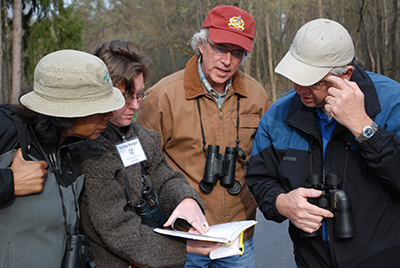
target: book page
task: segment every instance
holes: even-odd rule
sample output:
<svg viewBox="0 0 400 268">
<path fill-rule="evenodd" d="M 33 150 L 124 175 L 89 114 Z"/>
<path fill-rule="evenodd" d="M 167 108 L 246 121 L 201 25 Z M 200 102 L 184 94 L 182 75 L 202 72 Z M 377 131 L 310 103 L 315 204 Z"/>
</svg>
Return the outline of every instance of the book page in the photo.
<svg viewBox="0 0 400 268">
<path fill-rule="evenodd" d="M 162 234 L 180 237 L 190 239 L 206 241 L 217 242 L 225 244 L 229 244 L 237 238 L 240 234 L 240 233 L 258 223 L 257 221 L 251 220 L 246 221 L 241 221 L 225 223 L 211 226 L 205 235 L 203 235 L 174 230 L 170 230 L 158 228 L 156 228 L 152 231 Z"/>
<path fill-rule="evenodd" d="M 211 251 L 209 255 L 212 260 L 222 258 L 233 256 L 235 255 L 239 255 L 239 244 L 240 238 L 236 238 L 231 244 L 222 244 L 216 249 L 212 251 Z"/>
</svg>

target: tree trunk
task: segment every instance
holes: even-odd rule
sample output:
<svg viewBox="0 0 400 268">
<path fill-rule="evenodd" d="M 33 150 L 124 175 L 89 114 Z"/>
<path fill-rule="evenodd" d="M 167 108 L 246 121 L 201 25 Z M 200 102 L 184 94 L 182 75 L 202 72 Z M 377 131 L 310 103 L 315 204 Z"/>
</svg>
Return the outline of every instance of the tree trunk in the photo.
<svg viewBox="0 0 400 268">
<path fill-rule="evenodd" d="M 322 0 L 319 0 L 318 7 L 319 14 L 319 18 L 322 18 L 323 16 Z"/>
<path fill-rule="evenodd" d="M 21 87 L 21 50 L 22 28 L 22 0 L 14 0 L 14 4 L 13 6 L 14 10 L 13 19 L 13 34 L 12 57 L 12 86 L 11 103 L 17 103 L 20 95 Z"/>
<path fill-rule="evenodd" d="M 11 74 L 10 65 L 9 44 L 9 37 L 8 33 L 9 33 L 8 29 L 7 12 L 7 0 L 3 0 L 3 8 L 2 13 L 3 11 L 4 29 L 4 38 L 5 36 L 4 44 L 4 48 L 6 53 L 5 66 L 6 72 L 5 70 L 6 78 L 4 82 L 3 80 L 3 84 L 8 83 L 4 87 L 4 91 L 2 91 L 6 94 L 4 96 L 4 100 L 5 104 L 10 102 L 11 88 Z"/>
<path fill-rule="evenodd" d="M 393 10 L 393 14 L 394 14 L 392 22 L 390 26 L 390 36 L 391 56 L 391 63 L 390 67 L 389 76 L 395 78 L 397 74 L 397 48 L 398 41 L 397 43 L 398 38 L 397 34 L 398 28 L 397 23 L 398 25 L 398 1 L 396 0 L 392 0 Z"/>
<path fill-rule="evenodd" d="M 269 23 L 269 17 L 267 13 L 265 17 L 266 37 L 267 44 L 268 58 L 268 65 L 269 73 L 271 84 L 272 98 L 272 102 L 274 102 L 277 100 L 276 83 L 275 77 L 273 64 L 272 57 L 273 53 L 272 52 L 272 46 L 270 34 Z"/>
</svg>

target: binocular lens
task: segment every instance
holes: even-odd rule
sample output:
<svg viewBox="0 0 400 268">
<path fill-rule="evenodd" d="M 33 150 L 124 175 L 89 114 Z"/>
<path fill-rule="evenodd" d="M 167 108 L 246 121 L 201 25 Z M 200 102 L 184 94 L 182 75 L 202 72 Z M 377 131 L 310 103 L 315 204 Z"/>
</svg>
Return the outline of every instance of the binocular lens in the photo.
<svg viewBox="0 0 400 268">
<path fill-rule="evenodd" d="M 240 193 L 241 189 L 241 184 L 236 180 L 235 179 L 233 186 L 228 188 L 227 189 L 228 192 L 232 195 L 238 195 Z"/>
<path fill-rule="evenodd" d="M 199 186 L 200 190 L 205 193 L 208 194 L 212 192 L 213 188 L 213 184 L 211 183 L 204 182 L 204 180 L 202 180 L 201 182 L 200 180 Z"/>
<path fill-rule="evenodd" d="M 134 203 L 135 212 L 136 211 L 138 213 L 142 213 L 146 212 L 149 208 L 149 206 L 145 199 L 140 199 L 138 200 Z"/>
</svg>

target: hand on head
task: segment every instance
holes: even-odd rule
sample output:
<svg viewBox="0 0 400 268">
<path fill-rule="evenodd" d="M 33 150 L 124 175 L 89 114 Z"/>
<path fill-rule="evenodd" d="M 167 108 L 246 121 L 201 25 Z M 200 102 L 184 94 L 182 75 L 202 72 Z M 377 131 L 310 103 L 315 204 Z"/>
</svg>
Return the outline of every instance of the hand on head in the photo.
<svg viewBox="0 0 400 268">
<path fill-rule="evenodd" d="M 372 119 L 366 114 L 364 100 L 364 95 L 356 83 L 333 75 L 329 75 L 324 79 L 332 85 L 328 89 L 328 95 L 326 99 L 327 102 L 324 107 L 326 111 L 330 113 L 334 117 L 336 121 L 350 130 L 356 138 L 361 134 L 363 126 L 369 125 L 372 123 Z"/>
</svg>

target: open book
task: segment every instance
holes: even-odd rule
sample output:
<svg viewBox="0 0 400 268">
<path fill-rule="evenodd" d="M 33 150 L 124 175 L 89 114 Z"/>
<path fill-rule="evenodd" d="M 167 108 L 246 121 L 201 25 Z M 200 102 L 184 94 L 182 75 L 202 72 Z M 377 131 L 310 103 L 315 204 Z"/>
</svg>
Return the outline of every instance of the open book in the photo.
<svg viewBox="0 0 400 268">
<path fill-rule="evenodd" d="M 211 226 L 207 232 L 206 231 L 206 235 L 202 235 L 194 233 L 190 233 L 182 231 L 157 228 L 153 231 L 162 234 L 174 236 L 188 239 L 199 240 L 204 241 L 217 242 L 230 245 L 242 232 L 258 223 L 257 221 L 251 220 L 247 220 L 245 221 L 241 221 L 225 223 Z"/>
<path fill-rule="evenodd" d="M 222 243 L 220 247 L 212 251 L 209 255 L 211 259 L 215 259 L 227 257 L 242 254 L 244 252 L 242 236 L 242 232 L 258 223 L 257 221 L 251 220 L 247 220 L 245 221 L 241 221 L 225 223 L 211 226 L 205 235 L 203 235 L 176 230 L 177 228 L 173 230 L 156 228 L 153 231 L 162 234 L 169 235 L 183 238 L 197 240 Z M 182 221 L 180 221 L 181 225 L 180 227 L 184 229 L 188 229 L 192 226 L 185 221 L 183 221 L 187 224 L 182 224 Z M 176 218 L 173 223 L 177 222 Z"/>
<path fill-rule="evenodd" d="M 156 228 L 152 231 L 162 234 L 174 236 L 189 239 L 205 241 L 222 243 L 220 247 L 212 251 L 209 255 L 211 259 L 215 259 L 227 257 L 242 254 L 244 249 L 243 247 L 242 232 L 258 223 L 257 221 L 251 220 L 247 220 L 245 221 L 241 221 L 225 223 L 211 226 L 205 235 L 203 235 L 176 230 L 177 228 L 173 230 Z M 185 226 L 180 226 L 188 229 L 191 227 L 187 222 Z"/>
</svg>

